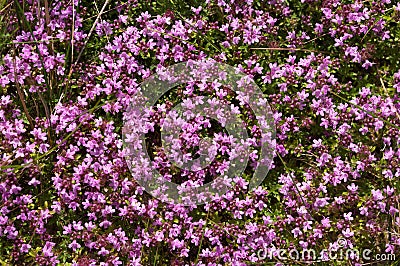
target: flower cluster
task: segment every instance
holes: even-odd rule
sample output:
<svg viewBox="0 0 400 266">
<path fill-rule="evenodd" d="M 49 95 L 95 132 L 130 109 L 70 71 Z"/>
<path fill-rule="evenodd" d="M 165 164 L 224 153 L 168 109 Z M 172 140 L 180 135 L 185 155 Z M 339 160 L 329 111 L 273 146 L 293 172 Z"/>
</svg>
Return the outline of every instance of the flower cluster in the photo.
<svg viewBox="0 0 400 266">
<path fill-rule="evenodd" d="M 301 0 L 239 1 L 230 0 L 182 1 L 75 1 L 19 0 L 0 2 L 0 51 L 2 59 L 0 63 L 0 262 L 12 265 L 246 265 L 252 262 L 267 263 L 256 255 L 259 250 L 291 249 L 339 250 L 338 239 L 346 239 L 344 248 L 373 249 L 374 253 L 399 253 L 400 237 L 399 191 L 400 163 L 400 62 L 398 52 L 400 4 L 390 0 L 376 1 Z M 124 147 L 123 118 L 140 92 L 140 84 L 152 75 L 169 66 L 192 60 L 209 60 L 234 66 L 253 80 L 262 90 L 271 108 L 276 130 L 276 156 L 263 183 L 249 192 L 251 177 L 258 162 L 263 125 L 240 94 L 218 82 L 188 82 L 163 95 L 148 113 L 145 128 L 132 128 L 130 141 L 135 145 L 145 145 L 151 161 L 141 161 L 133 172 Z M 248 165 L 240 175 L 235 175 L 227 192 L 202 205 L 163 202 L 147 193 L 139 183 L 138 177 L 155 169 L 167 180 L 195 186 L 209 182 L 224 174 L 238 156 L 239 146 L 251 148 Z M 245 143 L 227 134 L 220 121 L 197 113 L 196 107 L 202 104 L 204 98 L 218 118 L 223 121 L 225 108 L 240 118 L 249 137 Z M 207 167 L 199 169 L 180 169 L 170 161 L 185 163 L 204 153 L 211 162 Z M 177 129 L 178 138 L 164 140 L 171 146 L 163 146 L 161 126 Z M 356 256 L 339 263 L 357 265 L 372 262 Z M 180 103 L 187 121 L 180 121 L 172 109 Z M 277 265 L 308 263 L 304 261 L 286 262 L 273 259 Z M 145 143 L 141 143 L 134 133 L 145 133 Z"/>
</svg>

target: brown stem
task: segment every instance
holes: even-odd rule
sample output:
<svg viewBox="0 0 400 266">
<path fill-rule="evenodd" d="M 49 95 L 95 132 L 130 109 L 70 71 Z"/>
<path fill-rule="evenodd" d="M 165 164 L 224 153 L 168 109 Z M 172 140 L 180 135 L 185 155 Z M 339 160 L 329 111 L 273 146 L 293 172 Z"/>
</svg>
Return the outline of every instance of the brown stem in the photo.
<svg viewBox="0 0 400 266">
<path fill-rule="evenodd" d="M 50 120 L 51 118 L 48 106 L 44 99 L 43 98 L 42 94 L 39 92 L 38 92 L 40 99 L 44 107 L 46 115 L 47 120 L 49 123 L 50 125 Z M 47 133 L 50 143 L 51 146 L 53 144 L 51 136 L 50 131 L 51 126 L 49 125 L 47 132 Z"/>
</svg>

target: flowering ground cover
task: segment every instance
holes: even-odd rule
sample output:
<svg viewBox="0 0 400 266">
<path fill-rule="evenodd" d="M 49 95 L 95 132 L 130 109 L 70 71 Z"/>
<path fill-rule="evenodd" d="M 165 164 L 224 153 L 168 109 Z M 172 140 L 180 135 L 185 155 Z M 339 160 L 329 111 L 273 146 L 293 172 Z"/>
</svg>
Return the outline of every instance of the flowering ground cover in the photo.
<svg viewBox="0 0 400 266">
<path fill-rule="evenodd" d="M 392 0 L 341 1 L 337 0 L 256 1 L 228 0 L 93 1 L 78 0 L 0 0 L 0 265 L 399 265 L 400 261 L 400 96 L 400 2 Z M 257 86 L 262 92 L 255 101 L 250 101 L 222 81 L 205 79 L 201 70 L 197 80 L 188 80 L 165 93 L 143 114 L 132 109 L 132 104 L 140 99 L 141 83 L 181 62 L 199 62 L 208 66 L 223 64 L 231 66 Z M 162 188 L 157 198 L 139 179 L 155 169 L 163 179 L 183 187 L 196 187 L 215 181 L 222 175 L 230 174 L 226 191 L 217 191 L 201 204 L 191 201 L 164 201 Z M 268 162 L 262 181 L 253 188 L 252 177 L 256 176 L 266 137 L 276 151 L 266 150 L 273 160 Z M 226 112 L 239 120 L 248 138 L 232 137 L 225 127 Z M 128 157 L 127 143 L 145 149 L 151 161 L 143 160 L 138 153 Z M 247 148 L 248 161 L 239 174 L 229 172 L 229 168 L 239 162 Z M 203 167 L 186 169 L 180 166 L 205 154 L 209 156 L 199 163 Z M 264 121 L 252 107 L 257 101 L 270 118 Z M 164 127 L 176 130 L 173 138 L 163 138 Z M 146 119 L 143 127 L 131 122 Z M 232 78 L 235 84 L 244 85 L 243 80 Z M 172 108 L 180 104 L 184 109 L 178 112 Z M 187 116 L 187 122 L 178 118 L 178 114 Z"/>
</svg>

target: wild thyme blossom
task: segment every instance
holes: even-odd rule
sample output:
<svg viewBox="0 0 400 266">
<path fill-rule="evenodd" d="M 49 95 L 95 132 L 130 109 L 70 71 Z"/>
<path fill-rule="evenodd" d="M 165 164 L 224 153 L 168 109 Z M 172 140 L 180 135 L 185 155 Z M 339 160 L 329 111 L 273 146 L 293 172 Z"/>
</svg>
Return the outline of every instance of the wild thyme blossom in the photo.
<svg viewBox="0 0 400 266">
<path fill-rule="evenodd" d="M 154 6 L 137 1 L 29 1 L 6 1 L 0 5 L 0 54 L 0 241 L 2 262 L 12 265 L 30 264 L 53 265 L 69 263 L 73 265 L 245 265 L 251 262 L 265 263 L 256 255 L 259 250 L 275 253 L 279 250 L 312 248 L 321 253 L 322 260 L 329 260 L 329 252 L 340 251 L 339 239 L 345 239 L 346 247 L 359 250 L 373 247 L 373 254 L 387 253 L 398 254 L 399 239 L 398 180 L 400 175 L 399 118 L 400 65 L 397 50 L 399 35 L 397 27 L 400 17 L 399 4 L 395 1 L 313 1 L 258 1 L 208 0 L 193 6 L 187 3 L 158 1 Z M 130 170 L 122 132 L 124 115 L 138 98 L 142 82 L 163 69 L 190 60 L 215 62 L 230 65 L 246 75 L 262 90 L 264 99 L 270 105 L 271 119 L 264 120 L 251 111 L 251 104 L 265 104 L 251 101 L 222 82 L 223 75 L 216 80 L 192 80 L 178 86 L 159 100 L 143 117 L 132 115 L 136 122 L 144 123 L 127 136 L 135 149 L 147 145 L 150 159 L 141 160 L 133 175 Z M 149 195 L 138 182 L 150 169 L 159 171 L 164 179 L 191 188 L 200 186 L 228 172 L 241 147 L 249 149 L 244 171 L 232 177 L 225 193 L 209 195 L 204 205 L 164 202 Z M 276 129 L 276 157 L 269 164 L 270 171 L 262 183 L 254 185 L 251 179 L 260 163 L 262 141 L 271 138 L 263 129 L 272 120 Z M 243 143 L 223 130 L 223 123 L 197 111 L 196 106 L 207 107 L 223 119 L 225 111 L 241 120 L 249 137 Z M 353 255 L 341 263 L 359 265 L 373 262 Z M 160 131 L 162 125 L 179 136 L 171 139 Z M 299 263 L 295 261 L 279 262 L 274 255 L 276 265 Z M 142 142 L 135 133 L 144 135 Z M 208 166 L 202 163 L 213 158 Z"/>
</svg>

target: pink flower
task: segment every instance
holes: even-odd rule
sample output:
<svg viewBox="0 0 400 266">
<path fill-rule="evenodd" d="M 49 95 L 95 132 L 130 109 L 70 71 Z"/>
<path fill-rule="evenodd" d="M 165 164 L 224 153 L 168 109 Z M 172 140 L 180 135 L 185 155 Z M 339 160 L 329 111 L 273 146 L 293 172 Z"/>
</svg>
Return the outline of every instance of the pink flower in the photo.
<svg viewBox="0 0 400 266">
<path fill-rule="evenodd" d="M 342 233 L 344 237 L 348 238 L 353 236 L 354 234 L 355 233 L 351 231 L 350 228 L 345 229 L 347 230 L 342 230 Z"/>
<path fill-rule="evenodd" d="M 46 257 L 52 257 L 53 255 L 52 249 L 55 245 L 55 243 L 47 241 L 45 245 L 42 250 L 43 255 Z"/>
</svg>

